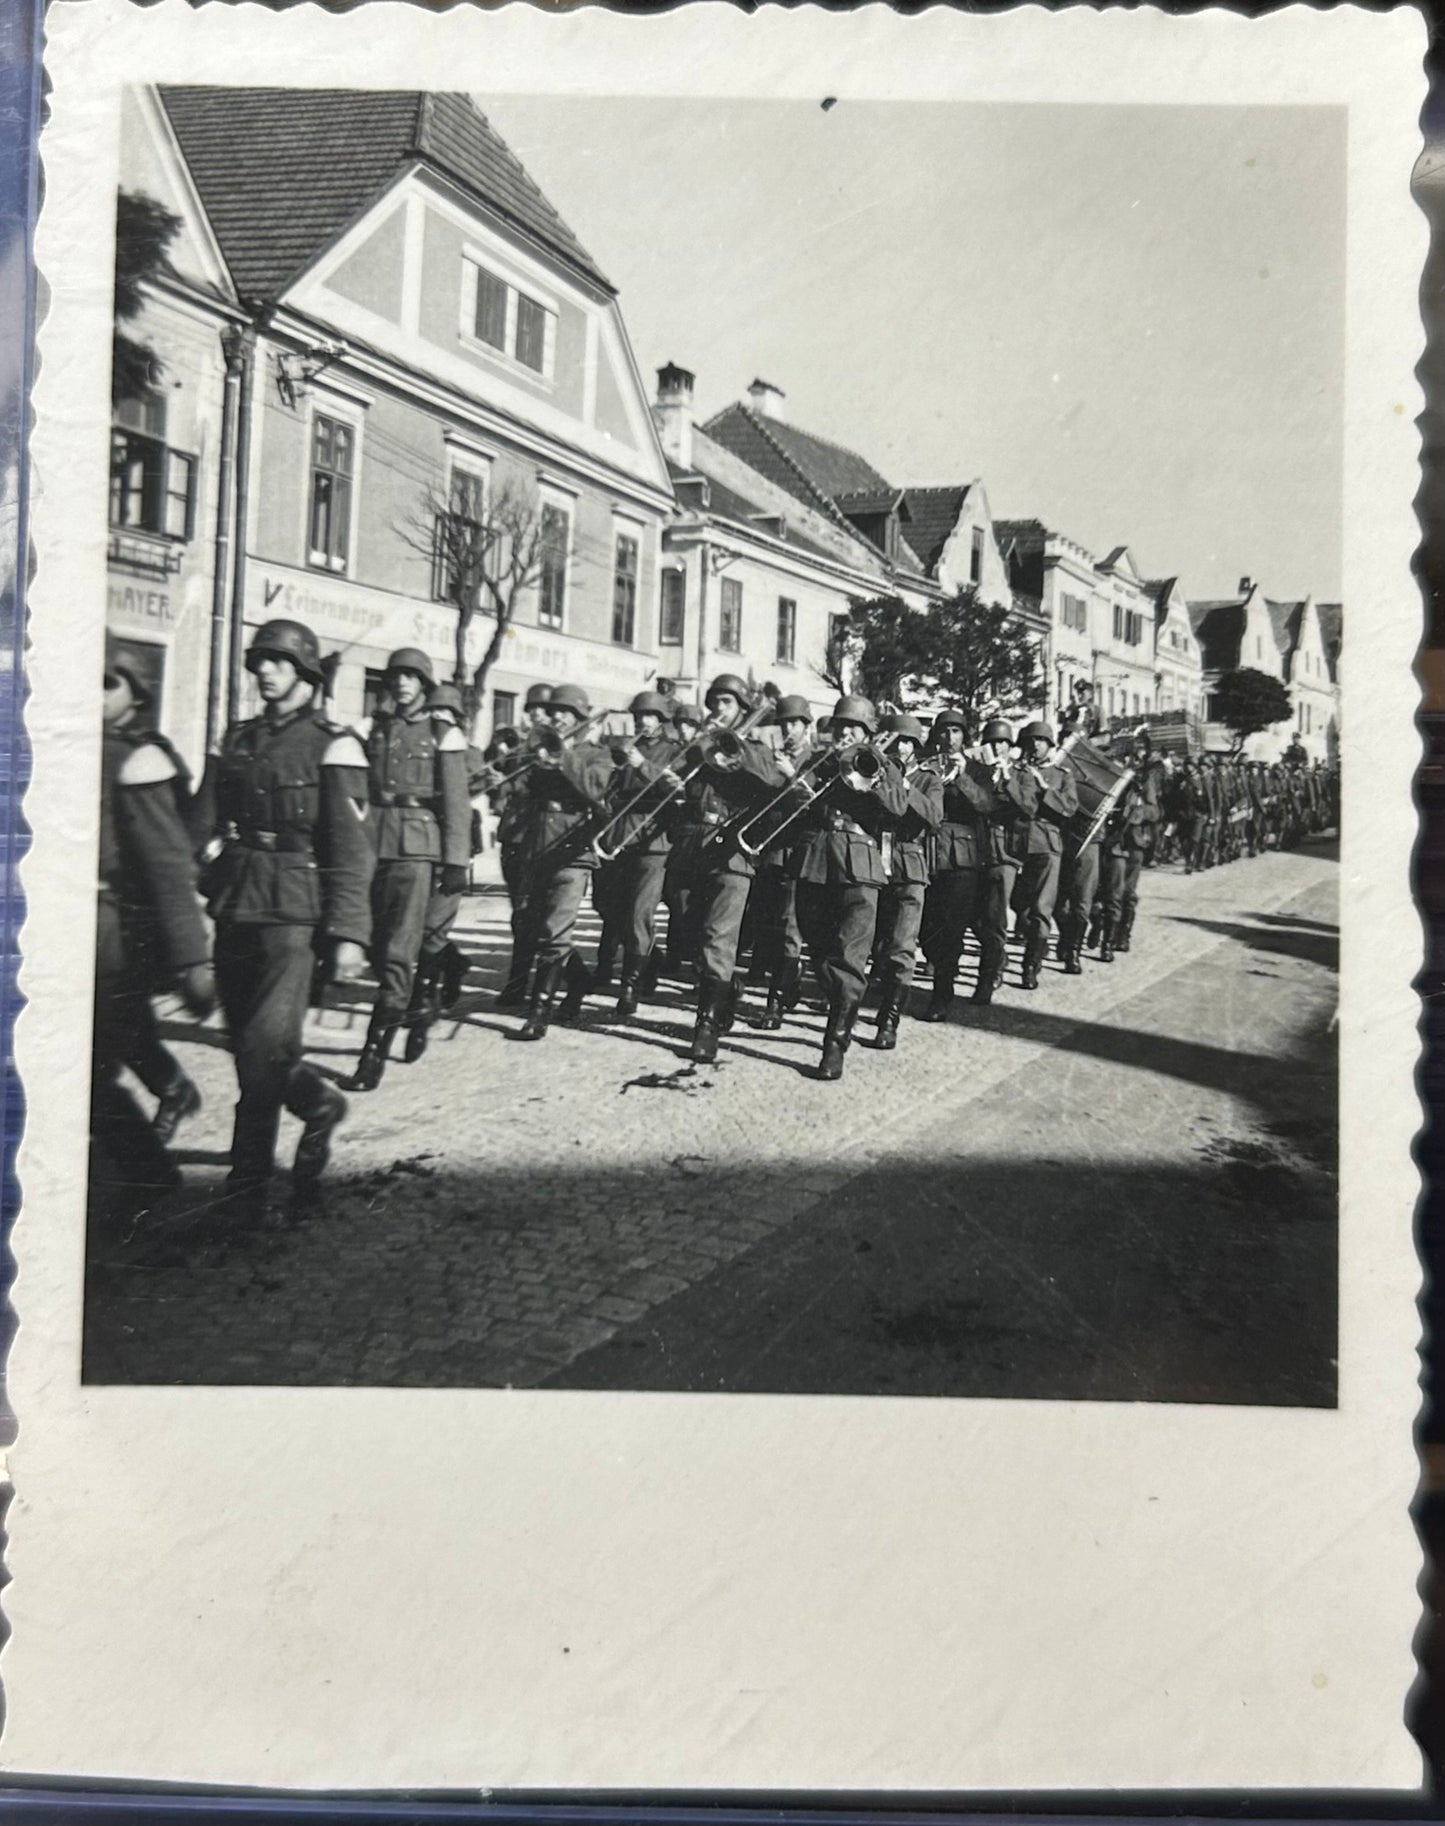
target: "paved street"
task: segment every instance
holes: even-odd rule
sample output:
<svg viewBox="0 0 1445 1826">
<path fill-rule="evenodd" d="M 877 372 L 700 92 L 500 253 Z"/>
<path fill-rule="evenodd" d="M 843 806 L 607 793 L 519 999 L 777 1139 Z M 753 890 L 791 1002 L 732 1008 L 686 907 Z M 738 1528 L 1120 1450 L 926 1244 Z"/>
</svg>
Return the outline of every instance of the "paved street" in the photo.
<svg viewBox="0 0 1445 1826">
<path fill-rule="evenodd" d="M 490 1007 L 505 951 L 505 900 L 491 892 L 468 900 L 463 937 L 477 963 L 456 1020 L 443 1021 L 422 1064 L 393 1067 L 379 1092 L 354 1099 L 323 1202 L 246 1229 L 229 1220 L 223 1185 L 233 1079 L 220 1034 L 177 1022 L 168 1032 L 208 1101 L 178 1138 L 186 1190 L 133 1226 L 92 1218 L 84 1374 L 90 1382 L 483 1385 L 1179 1400 L 1326 1405 L 1334 1402 L 1337 857 L 1318 845 L 1185 877 L 1175 867 L 1147 873 L 1133 953 L 1072 980 L 1051 963 L 1035 996 L 1018 991 L 1016 950 L 1000 1002 L 936 1028 L 908 1020 L 892 1056 L 856 1044 L 840 1085 L 812 1080 L 823 1017 L 807 1012 L 773 1036 L 740 1025 L 710 1069 L 685 1064 L 691 1014 L 673 987 L 627 1027 L 610 1023 L 611 997 L 593 998 L 585 1031 L 556 1028 L 542 1046 L 509 1044 L 516 1020 Z M 329 1009 L 310 1029 L 310 1057 L 344 1077 L 366 1023 L 362 1009 Z"/>
</svg>

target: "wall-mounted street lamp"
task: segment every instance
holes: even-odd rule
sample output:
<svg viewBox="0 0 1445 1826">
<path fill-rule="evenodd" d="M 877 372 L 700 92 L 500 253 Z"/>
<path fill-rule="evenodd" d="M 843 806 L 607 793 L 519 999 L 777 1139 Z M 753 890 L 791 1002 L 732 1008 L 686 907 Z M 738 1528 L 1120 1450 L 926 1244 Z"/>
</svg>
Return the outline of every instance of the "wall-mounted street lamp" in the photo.
<svg viewBox="0 0 1445 1826">
<path fill-rule="evenodd" d="M 311 382 L 348 353 L 349 344 L 343 340 L 310 345 L 302 351 L 284 352 L 278 355 L 276 381 L 279 396 L 288 408 L 293 410 Z"/>
</svg>

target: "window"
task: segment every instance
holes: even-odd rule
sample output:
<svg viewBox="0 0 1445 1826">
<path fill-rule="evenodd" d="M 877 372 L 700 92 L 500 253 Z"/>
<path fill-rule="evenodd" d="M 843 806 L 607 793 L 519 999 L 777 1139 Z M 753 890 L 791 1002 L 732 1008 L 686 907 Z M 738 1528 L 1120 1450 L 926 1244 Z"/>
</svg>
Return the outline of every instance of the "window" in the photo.
<svg viewBox="0 0 1445 1826">
<path fill-rule="evenodd" d="M 516 344 L 515 351 L 517 361 L 539 373 L 544 372 L 546 315 L 545 307 L 519 292 L 518 299 Z"/>
<path fill-rule="evenodd" d="M 1083 631 L 1087 630 L 1087 603 L 1082 599 L 1065 595 L 1062 598 L 1062 620 L 1065 627 Z"/>
<path fill-rule="evenodd" d="M 187 542 L 194 534 L 196 462 L 192 457 L 169 447 L 165 442 L 166 408 L 164 397 L 151 395 L 124 401 L 118 404 L 112 442 L 109 524 L 119 529 L 152 533 L 177 542 Z"/>
<path fill-rule="evenodd" d="M 506 349 L 507 305 L 508 289 L 504 281 L 486 269 L 479 266 L 476 270 L 476 293 L 474 319 L 474 329 L 477 339 L 499 350 Z"/>
<path fill-rule="evenodd" d="M 616 536 L 614 579 L 612 637 L 614 643 L 629 646 L 634 644 L 638 577 L 639 541 L 634 535 L 620 533 Z"/>
<path fill-rule="evenodd" d="M 982 528 L 972 528 L 970 563 L 970 580 L 974 585 L 982 581 L 984 546 L 984 534 Z"/>
<path fill-rule="evenodd" d="M 797 608 L 795 600 L 779 597 L 778 605 L 776 659 L 780 663 L 795 664 L 796 650 Z"/>
<path fill-rule="evenodd" d="M 515 721 L 516 694 L 512 692 L 498 692 L 492 694 L 492 732 L 513 726 Z"/>
<path fill-rule="evenodd" d="M 666 645 L 680 645 L 684 638 L 686 575 L 681 568 L 672 567 L 661 571 L 661 588 L 659 642 Z"/>
<path fill-rule="evenodd" d="M 463 339 L 510 357 L 539 376 L 550 377 L 555 357 L 555 311 L 546 304 L 522 291 L 475 259 L 464 259 L 460 326 Z"/>
<path fill-rule="evenodd" d="M 741 650 L 742 586 L 740 579 L 724 578 L 721 584 L 719 647 L 722 651 L 737 652 Z"/>
<path fill-rule="evenodd" d="M 482 471 L 457 464 L 451 471 L 448 490 L 450 509 L 437 515 L 434 530 L 433 595 L 436 600 L 457 602 L 464 589 L 477 586 L 476 573 L 488 554 L 488 536 L 486 522 L 487 477 Z"/>
<path fill-rule="evenodd" d="M 539 625 L 555 630 L 562 628 L 564 622 L 570 537 L 570 515 L 566 507 L 554 502 L 545 502 L 541 508 L 540 531 Z"/>
<path fill-rule="evenodd" d="M 1116 603 L 1113 608 L 1113 639 L 1120 640 L 1123 636 L 1123 612 L 1121 606 Z"/>
<path fill-rule="evenodd" d="M 356 435 L 354 427 L 317 413 L 313 421 L 309 527 L 309 561 L 314 565 L 344 574 L 349 567 L 352 484 Z"/>
<path fill-rule="evenodd" d="M 363 693 L 363 718 L 374 718 L 385 695 L 384 686 L 384 670 L 367 667 L 364 672 Z"/>
</svg>

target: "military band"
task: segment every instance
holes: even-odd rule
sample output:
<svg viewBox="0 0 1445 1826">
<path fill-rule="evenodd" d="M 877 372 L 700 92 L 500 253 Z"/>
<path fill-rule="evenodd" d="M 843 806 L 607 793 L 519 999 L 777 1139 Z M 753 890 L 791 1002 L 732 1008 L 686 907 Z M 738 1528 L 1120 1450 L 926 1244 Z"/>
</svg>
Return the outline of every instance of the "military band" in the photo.
<svg viewBox="0 0 1445 1826">
<path fill-rule="evenodd" d="M 1047 724 L 942 710 L 930 721 L 847 694 L 816 724 L 808 701 L 725 673 L 711 681 L 702 708 L 647 690 L 632 698 L 623 735 L 574 683 L 534 685 L 518 732 L 499 731 L 484 756 L 467 745 L 465 698 L 417 648 L 392 653 L 365 741 L 327 715 L 319 643 L 303 623 L 276 619 L 257 630 L 246 656 L 262 711 L 228 729 L 193 801 L 179 756 L 140 723 L 149 702 L 140 667 L 119 648 L 107 654 L 92 1135 L 125 1199 L 143 1205 L 177 1180 L 166 1148 L 201 1096 L 157 1036 L 150 995 L 170 988 L 202 1019 L 218 993 L 238 1077 L 230 1184 L 248 1197 L 272 1183 L 282 1111 L 301 1119 L 292 1180 L 315 1184 L 348 1107 L 337 1087 L 302 1057 L 305 1011 L 328 982 L 356 983 L 368 961 L 377 986 L 350 1090 L 376 1091 L 400 1029 L 408 1065 L 422 1058 L 439 1014 L 459 1001 L 468 961 L 452 934 L 479 844 L 477 802 L 490 801 L 511 917 L 512 952 L 495 1005 L 525 1011 L 511 1037 L 538 1042 L 621 972 L 611 1022 L 630 1023 L 666 973 L 693 1008 L 687 1060 L 707 1067 L 738 1018 L 746 981 L 766 993 L 753 1024 L 776 1032 L 799 1005 L 809 964 L 825 1018 L 815 1077 L 840 1080 L 864 1001 L 877 997 L 872 1046 L 894 1051 L 904 1015 L 949 1022 L 970 935 L 976 943 L 971 1002 L 984 1008 L 1007 986 L 1010 909 L 1021 948 L 1016 988 L 1035 991 L 1051 936 L 1066 976 L 1130 951 L 1143 871 L 1174 860 L 1188 875 L 1339 828 L 1338 774 L 1292 749 L 1280 763 L 1155 752 L 1147 728 L 1105 744 L 1089 691 L 1077 688 L 1061 719 L 1062 743 Z M 604 935 L 590 967 L 578 937 L 589 894 Z M 149 1122 L 123 1084 L 127 1070 L 157 1099 Z M 926 1004 L 909 1009 L 920 950 L 930 978 Z"/>
</svg>

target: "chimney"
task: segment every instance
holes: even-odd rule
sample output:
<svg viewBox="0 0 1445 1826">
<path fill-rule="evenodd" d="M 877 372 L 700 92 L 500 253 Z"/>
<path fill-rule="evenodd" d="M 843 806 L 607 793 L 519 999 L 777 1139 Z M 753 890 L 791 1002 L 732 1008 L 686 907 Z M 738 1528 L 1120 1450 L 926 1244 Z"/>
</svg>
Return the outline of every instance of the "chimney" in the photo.
<svg viewBox="0 0 1445 1826">
<path fill-rule="evenodd" d="M 1242 597 L 1247 597 L 1253 587 L 1253 580 L 1249 575 L 1240 576 L 1238 588 L 1238 594 Z"/>
<path fill-rule="evenodd" d="M 682 469 L 690 471 L 692 464 L 693 407 L 695 375 L 675 363 L 670 362 L 657 370 L 657 394 L 653 415 L 665 454 Z"/>
<path fill-rule="evenodd" d="M 748 396 L 754 408 L 763 416 L 774 419 L 782 419 L 782 408 L 786 395 L 782 389 L 763 379 L 757 377 L 748 388 Z"/>
</svg>

